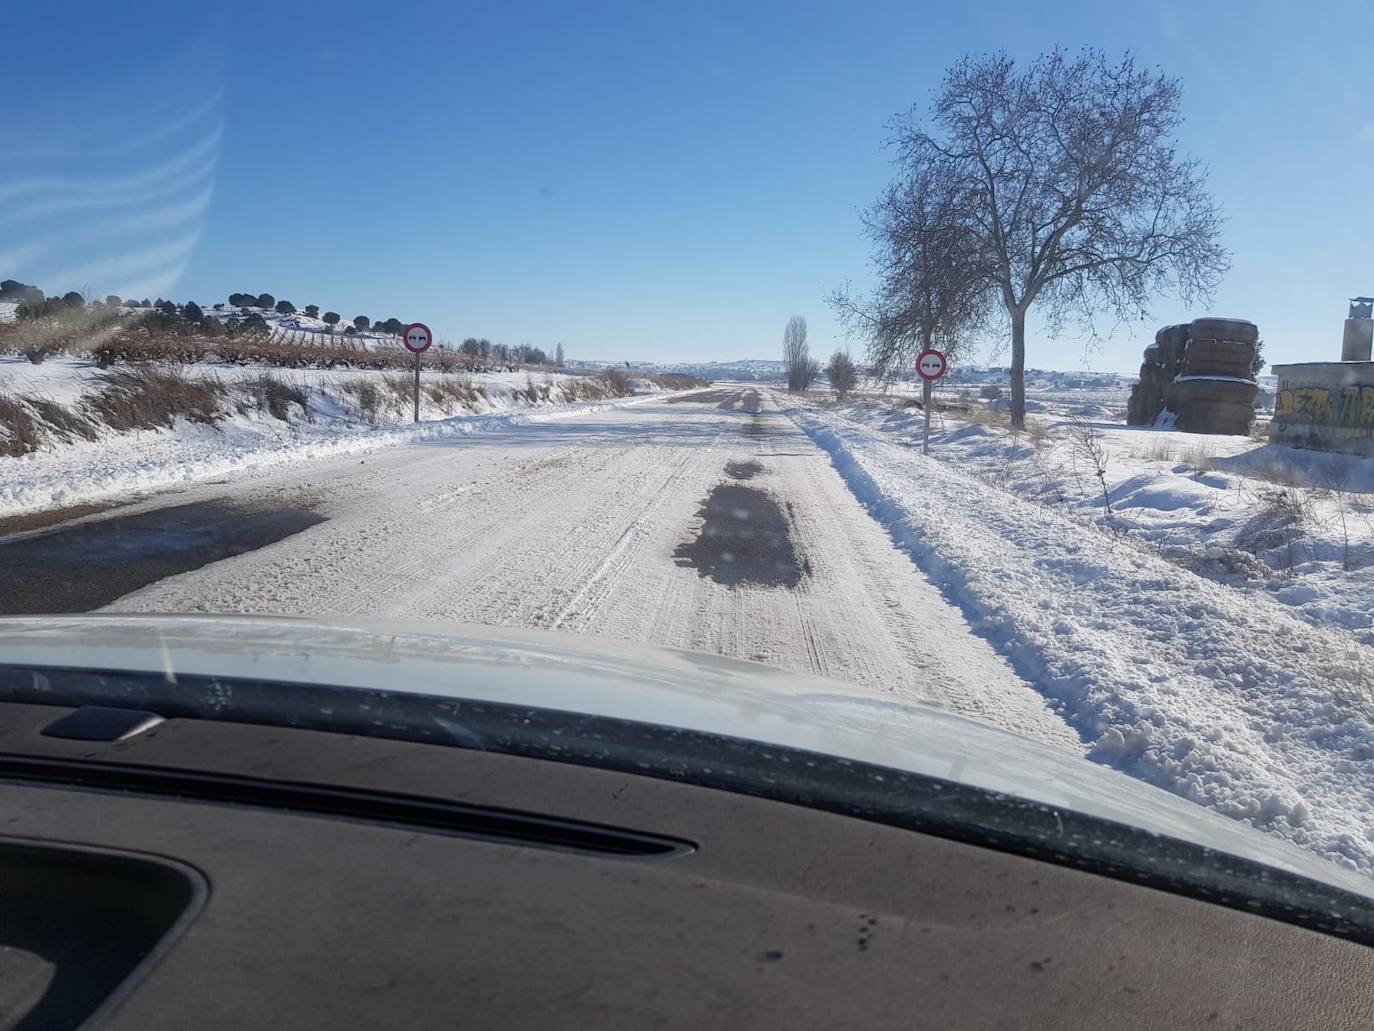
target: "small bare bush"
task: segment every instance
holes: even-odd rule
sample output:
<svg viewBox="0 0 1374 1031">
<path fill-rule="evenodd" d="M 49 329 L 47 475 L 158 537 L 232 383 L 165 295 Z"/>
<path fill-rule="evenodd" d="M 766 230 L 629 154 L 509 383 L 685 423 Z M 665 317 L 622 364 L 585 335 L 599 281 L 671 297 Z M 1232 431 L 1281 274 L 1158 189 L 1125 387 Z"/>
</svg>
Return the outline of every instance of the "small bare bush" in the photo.
<svg viewBox="0 0 1374 1031">
<path fill-rule="evenodd" d="M 1105 514 L 1110 516 L 1112 512 L 1109 492 L 1106 482 L 1107 469 L 1109 454 L 1100 434 L 1092 424 L 1076 416 L 1069 416 L 1064 425 L 1064 435 L 1074 455 L 1087 463 L 1094 477 L 1098 480 L 1102 494 Z"/>
<path fill-rule="evenodd" d="M 1289 578 L 1295 576 L 1300 559 L 1299 552 L 1300 544 L 1305 534 L 1308 502 L 1298 490 L 1286 488 L 1260 490 L 1259 497 L 1262 504 L 1262 517 L 1269 525 L 1270 531 L 1277 540 L 1281 571 Z"/>
<path fill-rule="evenodd" d="M 1011 427 L 1013 434 L 1020 434 L 1030 441 L 1032 445 L 1038 449 L 1048 442 L 1051 438 L 1049 427 L 1039 420 L 1028 417 L 1019 431 L 1015 426 Z M 1009 415 L 1007 419 L 1010 424 Z"/>
<path fill-rule="evenodd" d="M 1160 435 L 1156 437 L 1139 452 L 1140 456 L 1148 461 L 1164 463 L 1171 463 L 1174 459 L 1174 446 L 1169 437 Z"/>
<path fill-rule="evenodd" d="M 272 417 L 282 421 L 289 421 L 291 404 L 298 405 L 303 416 L 308 415 L 308 396 L 302 387 L 284 382 L 270 374 L 265 373 L 246 382 L 245 385 L 253 399 L 258 410 L 269 413 Z"/>
<path fill-rule="evenodd" d="M 370 380 L 352 380 L 341 384 L 342 390 L 355 398 L 361 413 L 369 422 L 376 422 L 382 400 L 382 392 L 375 383 Z"/>
<path fill-rule="evenodd" d="M 24 347 L 21 352 L 33 365 L 38 365 L 48 358 L 58 353 L 60 349 L 56 347 L 44 345 Z"/>
<path fill-rule="evenodd" d="M 551 384 L 547 382 L 540 384 L 536 384 L 531 375 L 527 373 L 525 387 L 512 390 L 512 396 L 516 398 L 522 398 L 532 404 L 536 404 L 542 401 L 548 401 L 550 397 Z"/>
<path fill-rule="evenodd" d="M 1005 411 L 984 407 L 977 407 L 961 414 L 961 418 L 970 423 L 988 427 L 1005 427 L 1009 425 L 1009 414 Z M 919 407 L 919 403 L 914 399 L 904 405 L 904 407 Z"/>
<path fill-rule="evenodd" d="M 104 385 L 88 402 L 90 411 L 102 422 L 117 431 L 170 428 L 179 417 L 198 424 L 214 425 L 224 417 L 219 404 L 225 389 L 222 383 L 211 379 L 189 377 L 177 370 L 156 368 L 111 371 L 103 376 Z"/>
<path fill-rule="evenodd" d="M 1204 442 L 1200 442 L 1190 446 L 1179 455 L 1179 463 L 1198 472 L 1212 471 L 1216 466 L 1216 451 L 1212 445 Z"/>
<path fill-rule="evenodd" d="M 602 376 L 578 377 L 565 380 L 559 386 L 565 401 L 588 401 L 604 399 L 613 395 L 611 386 Z"/>
<path fill-rule="evenodd" d="M 1354 472 L 1349 462 L 1340 462 L 1329 470 L 1327 474 L 1328 489 L 1336 507 L 1342 538 L 1342 569 L 1348 572 L 1357 567 L 1352 555 L 1348 515 L 1351 509 L 1354 477 Z"/>
<path fill-rule="evenodd" d="M 38 422 L 20 398 L 10 394 L 0 393 L 0 456 L 17 457 L 37 451 L 40 443 L 40 434 Z"/>
<path fill-rule="evenodd" d="M 72 408 L 46 398 L 28 397 L 27 401 L 41 421 L 53 435 L 64 441 L 69 441 L 77 439 L 95 440 L 98 434 L 97 426 L 87 417 Z"/>
<path fill-rule="evenodd" d="M 488 397 L 487 389 L 483 386 L 475 385 L 470 376 L 454 376 L 447 380 L 447 389 L 467 407 L 476 407 L 480 401 Z"/>
<path fill-rule="evenodd" d="M 0 455 L 14 457 L 31 453 L 39 449 L 48 437 L 67 443 L 77 439 L 94 440 L 97 436 L 97 427 L 88 417 L 66 406 L 46 398 L 0 393 Z"/>
<path fill-rule="evenodd" d="M 423 390 L 430 403 L 447 413 L 459 408 L 472 410 L 477 408 L 481 399 L 486 396 L 485 388 L 474 385 L 470 377 L 464 376 L 441 374 L 425 379 Z"/>
<path fill-rule="evenodd" d="M 414 392 L 414 380 L 413 375 L 399 374 L 385 374 L 382 380 L 389 398 L 390 406 L 398 411 L 403 411 L 409 406 L 413 406 Z"/>
</svg>

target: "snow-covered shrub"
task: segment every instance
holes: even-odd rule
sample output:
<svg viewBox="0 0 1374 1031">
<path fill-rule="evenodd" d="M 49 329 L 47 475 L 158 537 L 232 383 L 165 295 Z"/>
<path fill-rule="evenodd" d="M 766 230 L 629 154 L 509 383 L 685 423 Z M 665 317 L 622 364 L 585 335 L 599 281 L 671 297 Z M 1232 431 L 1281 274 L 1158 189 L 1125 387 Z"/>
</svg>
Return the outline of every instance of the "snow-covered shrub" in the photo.
<svg viewBox="0 0 1374 1031">
<path fill-rule="evenodd" d="M 258 377 L 247 381 L 243 384 L 252 397 L 258 410 L 264 412 L 281 421 L 288 421 L 292 403 L 300 407 L 302 415 L 308 414 L 308 398 L 306 392 L 300 386 L 286 383 L 270 374 L 265 373 Z"/>
<path fill-rule="evenodd" d="M 15 457 L 33 452 L 38 448 L 40 441 L 38 422 L 18 397 L 8 394 L 0 394 L 0 455 Z"/>
<path fill-rule="evenodd" d="M 88 401 L 90 410 L 105 424 L 116 431 L 171 428 L 179 417 L 195 423 L 213 425 L 225 417 L 219 405 L 226 388 L 219 381 L 202 377 L 188 377 L 176 369 L 143 367 L 107 373 L 103 378 L 106 385 Z"/>
</svg>

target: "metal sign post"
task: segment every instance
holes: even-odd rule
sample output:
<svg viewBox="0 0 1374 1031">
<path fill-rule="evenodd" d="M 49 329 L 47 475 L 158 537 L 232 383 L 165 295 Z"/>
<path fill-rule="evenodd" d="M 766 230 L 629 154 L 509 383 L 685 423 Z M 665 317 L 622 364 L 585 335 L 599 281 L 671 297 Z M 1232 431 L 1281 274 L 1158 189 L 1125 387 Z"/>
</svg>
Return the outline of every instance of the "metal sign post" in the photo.
<svg viewBox="0 0 1374 1031">
<path fill-rule="evenodd" d="M 432 334 L 429 328 L 421 323 L 415 323 L 408 326 L 404 331 L 403 338 L 405 345 L 414 355 L 415 360 L 414 375 L 414 422 L 419 423 L 421 354 L 432 345 Z"/>
<path fill-rule="evenodd" d="M 942 352 L 932 349 L 925 349 L 918 357 L 916 363 L 916 371 L 923 381 L 923 399 L 924 421 L 923 454 L 928 454 L 929 446 L 932 389 L 933 383 L 947 373 L 947 360 Z"/>
<path fill-rule="evenodd" d="M 923 454 L 928 454 L 929 446 L 931 415 L 930 411 L 932 395 L 932 380 L 923 380 L 923 389 L 924 430 L 923 435 Z"/>
<path fill-rule="evenodd" d="M 413 422 L 419 423 L 420 390 L 421 354 L 418 352 L 414 354 L 414 386 L 413 395 L 414 405 Z"/>
</svg>

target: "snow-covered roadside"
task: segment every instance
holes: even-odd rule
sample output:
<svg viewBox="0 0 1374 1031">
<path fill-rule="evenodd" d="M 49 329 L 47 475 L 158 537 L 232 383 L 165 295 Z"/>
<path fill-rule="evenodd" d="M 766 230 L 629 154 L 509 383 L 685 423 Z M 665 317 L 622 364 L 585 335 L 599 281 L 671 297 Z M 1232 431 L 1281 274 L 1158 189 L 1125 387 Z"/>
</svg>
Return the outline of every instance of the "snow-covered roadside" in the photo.
<svg viewBox="0 0 1374 1031">
<path fill-rule="evenodd" d="M 828 454 L 851 489 L 925 574 L 962 608 L 976 629 L 1008 657 L 1020 674 L 1058 704 L 1063 715 L 1093 747 L 1090 757 L 1368 873 L 1374 866 L 1374 655 L 1345 631 L 1312 626 L 1264 595 L 1246 595 L 1181 568 L 1127 539 L 1113 540 L 1061 513 L 1000 490 L 831 409 L 793 406 L 788 413 Z"/>
<path fill-rule="evenodd" d="M 1349 628 L 1365 645 L 1374 645 L 1374 459 L 1298 450 L 1245 437 L 1200 435 L 1120 424 L 1099 407 L 1082 403 L 1030 406 L 1029 433 L 1013 434 L 1003 425 L 938 412 L 932 422 L 932 455 L 991 485 L 1067 513 L 1110 534 L 1146 543 L 1170 560 L 1218 582 L 1283 603 L 1314 625 Z M 874 400 L 849 403 L 839 409 L 846 417 L 892 439 L 919 441 L 922 421 L 920 411 Z"/>
<path fill-rule="evenodd" d="M 175 486 L 347 454 L 361 454 L 400 444 L 442 439 L 596 412 L 649 400 L 641 397 L 567 403 L 552 401 L 534 403 L 519 394 L 528 377 L 523 373 L 467 377 L 486 391 L 476 402 L 485 413 L 447 416 L 428 398 L 423 400 L 420 423 L 401 422 L 393 411 L 379 416 L 395 423 L 375 426 L 362 417 L 353 398 L 340 386 L 352 380 L 381 380 L 378 373 L 335 373 L 297 370 L 272 373 L 277 379 L 304 390 L 309 399 L 309 416 L 301 417 L 297 407 L 286 421 L 249 407 L 212 427 L 178 420 L 173 429 L 104 434 L 97 440 L 65 443 L 19 457 L 0 458 L 0 517 L 75 505 L 96 503 Z M 35 367 L 15 367 L 7 387 L 71 405 L 98 376 L 92 367 L 63 369 L 58 362 Z M 236 370 L 218 376 L 233 387 L 233 376 L 249 380 L 264 370 Z M 550 396 L 558 396 L 559 377 L 549 376 Z"/>
</svg>

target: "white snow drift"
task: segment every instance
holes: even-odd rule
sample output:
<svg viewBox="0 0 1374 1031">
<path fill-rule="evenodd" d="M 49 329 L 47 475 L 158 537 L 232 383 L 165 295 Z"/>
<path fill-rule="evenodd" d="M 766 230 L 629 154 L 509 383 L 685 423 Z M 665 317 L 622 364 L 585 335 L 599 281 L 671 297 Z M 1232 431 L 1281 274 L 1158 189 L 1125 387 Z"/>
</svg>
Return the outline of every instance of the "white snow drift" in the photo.
<svg viewBox="0 0 1374 1031">
<path fill-rule="evenodd" d="M 1347 630 L 1313 625 L 1262 592 L 1246 594 L 1182 568 L 1125 535 L 1105 534 L 1066 513 L 993 487 L 949 461 L 923 455 L 899 421 L 891 433 L 856 420 L 844 411 L 797 405 L 789 413 L 827 453 L 850 487 L 894 539 L 1030 683 L 1054 702 L 1092 748 L 1091 757 L 1366 872 L 1374 870 L 1374 654 Z"/>
</svg>

